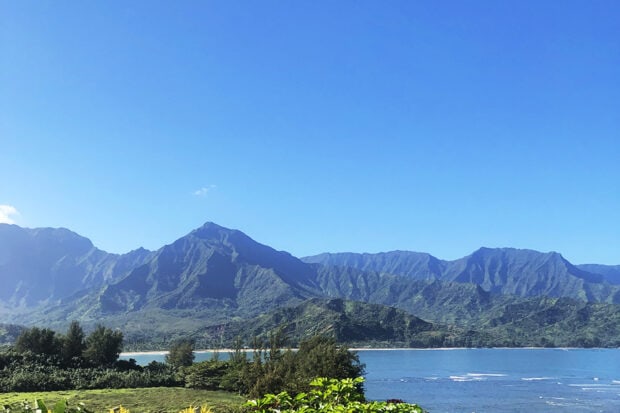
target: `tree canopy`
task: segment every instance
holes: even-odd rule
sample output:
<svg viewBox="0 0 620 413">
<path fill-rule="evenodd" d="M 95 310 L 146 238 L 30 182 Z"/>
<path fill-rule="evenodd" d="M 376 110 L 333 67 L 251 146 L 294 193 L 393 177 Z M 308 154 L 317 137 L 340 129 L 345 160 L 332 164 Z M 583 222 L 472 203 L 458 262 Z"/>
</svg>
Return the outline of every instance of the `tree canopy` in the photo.
<svg viewBox="0 0 620 413">
<path fill-rule="evenodd" d="M 109 366 L 115 363 L 119 356 L 122 350 L 123 338 L 123 334 L 119 331 L 114 331 L 99 324 L 94 331 L 90 334 L 86 340 L 86 347 L 84 351 L 84 356 L 87 361 L 94 365 L 103 366 Z"/>
<path fill-rule="evenodd" d="M 193 352 L 194 348 L 194 340 L 190 339 L 181 339 L 172 344 L 170 348 L 168 353 L 165 358 L 166 362 L 167 363 L 176 368 L 191 366 L 194 360 L 195 356 Z"/>
<path fill-rule="evenodd" d="M 15 343 L 15 350 L 22 353 L 27 351 L 37 354 L 47 355 L 50 356 L 59 354 L 60 350 L 60 340 L 52 329 L 33 327 L 23 331 L 18 337 Z"/>
</svg>

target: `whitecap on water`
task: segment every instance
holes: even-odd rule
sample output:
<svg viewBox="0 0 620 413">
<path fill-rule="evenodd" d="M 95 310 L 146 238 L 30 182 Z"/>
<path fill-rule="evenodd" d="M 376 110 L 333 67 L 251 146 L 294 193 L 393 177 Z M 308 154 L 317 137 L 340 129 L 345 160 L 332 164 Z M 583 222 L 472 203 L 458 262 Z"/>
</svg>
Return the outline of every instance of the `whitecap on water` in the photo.
<svg viewBox="0 0 620 413">
<path fill-rule="evenodd" d="M 467 373 L 467 376 L 476 377 L 504 377 L 508 376 L 506 374 L 488 373 Z"/>
<path fill-rule="evenodd" d="M 551 380 L 556 379 L 558 378 L 552 377 L 524 377 L 520 379 L 524 381 L 534 381 Z"/>
</svg>

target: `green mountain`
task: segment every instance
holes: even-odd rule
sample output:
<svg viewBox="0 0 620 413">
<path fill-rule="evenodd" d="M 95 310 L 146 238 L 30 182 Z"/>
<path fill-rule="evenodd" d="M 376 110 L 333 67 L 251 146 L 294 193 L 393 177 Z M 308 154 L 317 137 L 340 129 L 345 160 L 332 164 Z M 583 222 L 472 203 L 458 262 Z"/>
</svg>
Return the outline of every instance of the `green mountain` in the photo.
<svg viewBox="0 0 620 413">
<path fill-rule="evenodd" d="M 481 248 L 470 255 L 454 261 L 443 261 L 427 254 L 403 251 L 374 254 L 356 254 L 352 253 L 326 254 L 302 258 L 304 262 L 337 267 L 344 267 L 395 275 L 420 280 L 434 280 L 478 285 L 488 292 L 526 297 L 536 296 L 567 297 L 588 301 L 620 303 L 620 286 L 609 283 L 603 275 L 590 272 L 573 265 L 556 252 L 542 253 L 537 251 L 508 248 Z"/>
<path fill-rule="evenodd" d="M 620 306 L 611 304 L 597 303 L 587 303 L 582 301 L 566 298 L 555 298 L 537 297 L 530 299 L 510 303 L 497 307 L 492 313 L 484 315 L 478 323 L 478 328 L 492 335 L 506 346 L 542 346 L 565 347 L 620 347 Z"/>
<path fill-rule="evenodd" d="M 488 312 L 481 314 L 476 320 L 470 319 L 470 326 L 457 326 L 452 324 L 430 323 L 394 307 L 337 299 L 309 299 L 296 306 L 279 308 L 250 319 L 241 319 L 197 328 L 173 334 L 152 336 L 131 334 L 127 337 L 131 349 L 158 348 L 166 349 L 174 339 L 189 336 L 195 339 L 198 346 L 208 348 L 229 348 L 239 337 L 245 344 L 252 343 L 254 336 L 265 343 L 270 335 L 281 330 L 288 339 L 288 344 L 294 346 L 304 339 L 317 334 L 330 336 L 352 347 L 479 347 L 483 346 L 510 347 L 534 346 L 573 347 L 620 347 L 620 306 L 611 304 L 591 303 L 565 298 L 550 298 L 536 297 L 509 300 L 490 307 Z"/>
<path fill-rule="evenodd" d="M 224 228 L 212 223 L 208 223 L 170 244 L 150 254 L 148 259 L 119 280 L 101 287 L 79 292 L 53 305 L 20 314 L 13 319 L 28 324 L 47 324 L 61 328 L 69 320 L 76 319 L 88 326 L 99 322 L 151 336 L 155 333 L 179 333 L 209 324 L 220 323 L 235 317 L 249 318 L 279 307 L 299 304 L 306 299 L 321 294 L 315 285 L 313 268 L 287 253 L 278 251 L 256 242 L 241 232 Z"/>
<path fill-rule="evenodd" d="M 79 320 L 88 328 L 99 322 L 123 330 L 133 347 L 142 348 L 165 345 L 172 339 L 196 333 L 206 342 L 230 340 L 233 335 L 262 335 L 284 323 L 296 338 L 309 331 L 324 331 L 347 343 L 378 345 L 383 344 L 412 346 L 509 345 L 592 345 L 598 336 L 600 345 L 616 343 L 618 306 L 593 301 L 618 302 L 618 286 L 607 283 L 604 276 L 573 266 L 559 254 L 513 249 L 481 249 L 459 260 L 443 261 L 426 254 L 397 251 L 383 254 L 327 254 L 302 260 L 254 241 L 242 232 L 208 223 L 176 241 L 153 252 L 139 250 L 123 255 L 108 254 L 93 247 L 90 241 L 67 230 L 33 230 L 0 224 L 0 277 L 8 287 L 0 297 L 0 321 L 64 329 L 70 320 Z"/>
<path fill-rule="evenodd" d="M 198 344 L 207 347 L 216 347 L 221 344 L 229 345 L 238 337 L 248 344 L 254 336 L 266 341 L 271 334 L 281 329 L 291 345 L 296 345 L 301 341 L 314 335 L 323 335 L 335 338 L 338 342 L 353 346 L 385 347 L 390 346 L 413 347 L 439 347 L 447 344 L 463 346 L 473 338 L 480 341 L 491 338 L 483 334 L 459 328 L 449 327 L 427 322 L 402 310 L 387 306 L 337 299 L 328 299 L 312 298 L 296 306 L 281 308 L 248 320 L 236 321 L 201 329 L 195 334 Z"/>
<path fill-rule="evenodd" d="M 135 310 L 144 308 L 189 309 L 224 305 L 236 311 L 241 311 L 245 314 L 257 314 L 269 308 L 297 303 L 315 293 L 312 283 L 313 275 L 309 267 L 289 254 L 277 251 L 254 241 L 241 232 L 224 228 L 208 222 L 202 227 L 157 251 L 149 261 L 135 269 L 120 281 L 108 286 L 98 299 L 102 313 Z"/>
</svg>

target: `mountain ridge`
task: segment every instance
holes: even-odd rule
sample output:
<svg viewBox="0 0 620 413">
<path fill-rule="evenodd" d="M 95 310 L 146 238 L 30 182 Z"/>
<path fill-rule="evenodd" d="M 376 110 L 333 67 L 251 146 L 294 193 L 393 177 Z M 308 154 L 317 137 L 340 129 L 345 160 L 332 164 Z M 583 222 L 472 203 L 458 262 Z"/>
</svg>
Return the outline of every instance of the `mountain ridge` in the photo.
<svg viewBox="0 0 620 413">
<path fill-rule="evenodd" d="M 533 323 L 541 323 L 557 311 L 550 307 L 554 295 L 582 301 L 620 302 L 619 286 L 608 283 L 603 275 L 589 272 L 570 263 L 558 253 L 542 253 L 531 250 L 481 248 L 458 260 L 444 261 L 425 253 L 398 251 L 375 254 L 327 254 L 299 259 L 284 251 L 278 251 L 254 240 L 242 232 L 209 222 L 155 251 L 140 249 L 121 255 L 109 254 L 94 247 L 90 241 L 68 230 L 24 230 L 16 226 L 10 230 L 28 239 L 39 240 L 44 247 L 30 248 L 26 259 L 19 255 L 19 249 L 7 239 L 5 227 L 0 226 L 0 246 L 9 245 L 0 258 L 0 279 L 12 277 L 7 269 L 22 266 L 19 270 L 25 273 L 35 262 L 36 253 L 43 253 L 45 266 L 36 267 L 35 275 L 42 277 L 33 285 L 22 284 L 0 301 L 0 321 L 62 328 L 69 320 L 76 319 L 88 326 L 102 322 L 115 328 L 121 328 L 136 342 L 146 342 L 234 322 L 258 323 L 263 314 L 274 314 L 275 319 L 289 317 L 291 313 L 284 309 L 302 306 L 310 300 L 344 300 L 394 308 L 433 323 L 448 325 L 470 338 L 463 342 L 459 337 L 451 338 L 447 343 L 505 343 L 505 326 L 512 323 L 517 330 Z M 37 290 L 49 291 L 39 301 L 30 300 L 17 311 L 12 311 L 11 305 L 20 292 Z M 63 274 L 59 269 L 69 268 L 68 277 L 76 283 L 63 296 L 53 288 Z M 612 317 L 611 331 L 615 331 L 617 306 L 601 303 L 596 312 Z M 391 310 L 357 306 L 362 313 L 369 311 L 388 318 Z M 560 309 L 575 320 L 571 326 L 579 326 L 580 315 L 572 315 L 576 304 Z M 537 337 L 531 337 L 526 341 L 514 341 L 515 345 L 540 344 Z M 587 318 L 587 325 L 594 325 L 593 334 L 602 326 L 592 319 Z M 516 321 L 509 309 L 526 314 Z M 332 309 L 316 311 L 335 317 Z M 529 316 L 534 320 L 525 325 L 521 320 Z M 579 339 L 585 343 L 593 343 L 589 336 Z M 351 333 L 364 330 L 358 326 Z M 611 336 L 604 343 L 615 342 Z M 66 246 L 76 244 L 75 250 Z"/>
<path fill-rule="evenodd" d="M 0 224 L 0 281 L 4 287 L 0 292 L 0 300 L 15 308 L 30 307 L 43 303 L 52 303 L 69 296 L 81 290 L 99 286 L 121 277 L 138 263 L 147 258 L 150 252 L 142 249 L 135 250 L 123 255 L 111 254 L 96 248 L 89 239 L 65 228 L 25 228 L 9 224 Z"/>
<path fill-rule="evenodd" d="M 602 275 L 588 272 L 572 264 L 559 253 L 555 252 L 543 253 L 528 249 L 481 247 L 470 255 L 451 261 L 441 260 L 429 254 L 406 251 L 392 251 L 385 253 L 327 253 L 301 258 L 304 262 L 323 265 L 354 268 L 364 271 L 370 271 L 414 278 L 418 280 L 437 280 L 441 281 L 477 284 L 487 291 L 500 294 L 515 295 L 525 297 L 543 295 L 555 297 L 569 297 L 589 301 L 620 302 L 618 295 L 620 289 L 606 280 Z"/>
</svg>

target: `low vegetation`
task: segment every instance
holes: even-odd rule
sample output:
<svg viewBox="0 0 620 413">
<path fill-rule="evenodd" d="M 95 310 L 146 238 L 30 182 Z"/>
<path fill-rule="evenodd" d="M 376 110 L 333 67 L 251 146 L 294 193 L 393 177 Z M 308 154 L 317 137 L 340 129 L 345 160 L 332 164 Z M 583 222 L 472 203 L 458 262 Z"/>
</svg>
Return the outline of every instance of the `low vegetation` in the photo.
<svg viewBox="0 0 620 413">
<path fill-rule="evenodd" d="M 34 327 L 23 331 L 17 339 L 13 347 L 0 353 L 0 392 L 16 392 L 63 390 L 169 386 L 179 385 L 179 381 L 175 378 L 173 369 L 167 365 L 159 365 L 143 367 L 136 365 L 135 361 L 117 360 L 122 349 L 123 335 L 119 331 L 115 331 L 99 325 L 89 336 L 85 335 L 81 327 L 77 322 L 73 322 L 65 335 L 60 335 L 51 330 Z"/>
<path fill-rule="evenodd" d="M 356 354 L 337 344 L 333 338 L 317 336 L 301 342 L 297 352 L 285 348 L 286 340 L 281 329 L 271 334 L 267 342 L 255 338 L 251 344 L 254 353 L 249 357 L 241 340 L 235 341 L 235 347 L 228 360 L 222 361 L 217 358 L 199 363 L 193 363 L 193 343 L 189 340 L 181 340 L 172 346 L 165 363 L 153 362 L 143 367 L 136 364 L 135 360 L 118 360 L 122 345 L 122 334 L 99 325 L 87 338 L 78 323 L 73 323 L 65 335 L 58 335 L 53 330 L 34 328 L 24 330 L 17 340 L 13 349 L 0 353 L 0 391 L 8 392 L 156 387 L 184 387 L 208 390 L 222 390 L 256 397 L 264 393 L 284 391 L 299 393 L 308 389 L 308 384 L 314 377 L 322 376 L 340 379 L 357 377 L 363 374 L 364 367 Z"/>
<path fill-rule="evenodd" d="M 318 378 L 309 383 L 310 389 L 307 393 L 299 393 L 293 396 L 286 392 L 282 392 L 278 394 L 267 394 L 258 399 L 250 400 L 244 405 L 246 411 L 258 413 L 336 413 L 353 412 L 376 413 L 425 413 L 420 406 L 396 400 L 383 402 L 366 402 L 360 388 L 364 379 L 360 378 L 339 380 L 323 378 Z"/>
<path fill-rule="evenodd" d="M 123 345 L 122 333 L 100 326 L 87 337 L 78 323 L 74 322 L 64 336 L 48 329 L 33 328 L 24 330 L 17 339 L 13 348 L 0 354 L 0 389 L 4 394 L 0 399 L 6 413 L 89 413 L 108 410 L 112 413 L 146 412 L 209 413 L 227 412 L 244 413 L 326 412 L 421 413 L 419 406 L 402 403 L 365 402 L 361 375 L 365 370 L 357 355 L 327 336 L 315 336 L 301 342 L 296 352 L 286 347 L 282 328 L 273 332 L 265 343 L 256 337 L 252 343 L 253 352 L 250 357 L 238 338 L 228 360 L 213 359 L 193 364 L 193 340 L 177 341 L 171 348 L 165 363 L 153 362 L 143 368 L 132 361 L 117 360 Z M 241 407 L 242 395 L 253 398 Z"/>
<path fill-rule="evenodd" d="M 182 409 L 189 406 L 201 406 L 206 404 L 215 413 L 224 413 L 237 410 L 246 399 L 236 394 L 220 391 L 214 391 L 191 389 L 180 387 L 170 387 L 168 388 L 111 389 L 58 391 L 48 392 L 13 392 L 0 394 L 0 405 L 8 405 L 13 413 L 22 413 L 26 401 L 31 407 L 37 399 L 44 400 L 48 407 L 52 407 L 59 401 L 67 400 L 69 406 L 79 406 L 83 404 L 87 410 L 99 413 L 109 412 L 111 408 L 121 405 L 132 413 L 178 413 Z"/>
<path fill-rule="evenodd" d="M 242 397 L 228 393 L 179 388 L 164 388 L 78 391 L 37 393 L 20 393 L 10 394 L 0 397 L 6 413 L 31 413 L 35 411 L 53 411 L 53 413 L 90 413 L 94 412 L 127 413 L 135 412 L 148 413 L 193 413 L 197 411 L 201 413 L 333 413 L 340 412 L 391 413 L 425 413 L 420 406 L 396 400 L 383 402 L 366 401 L 361 390 L 363 378 L 352 379 L 338 379 L 316 378 L 307 384 L 309 391 L 293 394 L 283 391 L 276 394 L 268 393 L 242 404 Z M 42 396 L 49 401 L 47 407 L 43 401 Z M 33 402 L 24 400 L 25 396 Z M 189 404 L 189 408 L 180 408 Z"/>
</svg>

